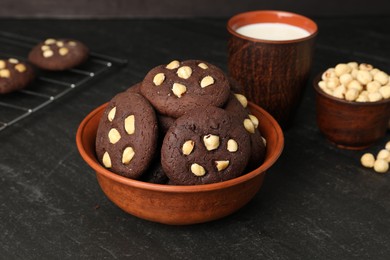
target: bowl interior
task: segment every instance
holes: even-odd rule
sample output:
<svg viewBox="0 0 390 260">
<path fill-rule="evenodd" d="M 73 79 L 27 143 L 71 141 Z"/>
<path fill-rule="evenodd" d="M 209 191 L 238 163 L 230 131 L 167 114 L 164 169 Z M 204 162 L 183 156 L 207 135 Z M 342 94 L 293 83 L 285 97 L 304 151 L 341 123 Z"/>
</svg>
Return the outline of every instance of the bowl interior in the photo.
<svg viewBox="0 0 390 260">
<path fill-rule="evenodd" d="M 249 107 L 251 111 L 259 120 L 259 129 L 267 141 L 267 148 L 265 161 L 262 165 L 252 171 L 237 178 L 218 183 L 200 185 L 178 186 L 148 183 L 123 177 L 112 172 L 100 165 L 95 153 L 95 140 L 98 125 L 107 103 L 100 106 L 87 115 L 80 125 L 76 135 L 76 141 L 79 152 L 88 165 L 97 172 L 117 182 L 119 182 L 125 185 L 135 186 L 139 188 L 144 189 L 168 192 L 175 192 L 179 193 L 186 192 L 196 192 L 219 189 L 225 187 L 231 186 L 248 180 L 259 174 L 263 173 L 274 164 L 282 152 L 284 144 L 284 138 L 283 133 L 280 127 L 273 117 L 264 110 L 254 104 L 249 102 Z"/>
</svg>

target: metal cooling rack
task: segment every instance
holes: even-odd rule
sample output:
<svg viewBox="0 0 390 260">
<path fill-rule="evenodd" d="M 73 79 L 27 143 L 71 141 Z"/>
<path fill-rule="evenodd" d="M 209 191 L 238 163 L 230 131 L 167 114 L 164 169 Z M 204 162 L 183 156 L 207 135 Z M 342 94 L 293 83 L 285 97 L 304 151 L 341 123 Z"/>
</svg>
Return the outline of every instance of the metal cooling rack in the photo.
<svg viewBox="0 0 390 260">
<path fill-rule="evenodd" d="M 38 75 L 34 82 L 24 89 L 7 94 L 0 95 L 0 131 L 13 124 L 25 118 L 35 112 L 45 107 L 74 89 L 78 88 L 91 80 L 104 73 L 126 64 L 128 60 L 124 59 L 116 58 L 94 52 L 90 52 L 90 56 L 86 63 L 76 68 L 61 72 L 37 71 Z M 31 48 L 37 44 L 40 40 L 11 33 L 0 31 L 0 59 L 9 58 L 15 58 L 19 60 L 25 61 Z"/>
</svg>

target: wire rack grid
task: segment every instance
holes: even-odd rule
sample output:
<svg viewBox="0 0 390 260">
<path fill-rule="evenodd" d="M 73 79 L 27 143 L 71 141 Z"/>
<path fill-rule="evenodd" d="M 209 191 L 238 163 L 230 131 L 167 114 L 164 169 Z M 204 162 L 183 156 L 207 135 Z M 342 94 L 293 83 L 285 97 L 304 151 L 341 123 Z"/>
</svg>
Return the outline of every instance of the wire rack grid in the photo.
<svg viewBox="0 0 390 260">
<path fill-rule="evenodd" d="M 126 59 L 117 58 L 93 52 L 90 52 L 89 59 L 79 67 L 60 72 L 37 71 L 37 77 L 34 82 L 24 89 L 7 94 L 0 95 L 0 131 L 12 125 L 41 109 L 75 89 L 83 85 L 102 74 L 113 70 L 118 67 L 123 66 L 128 63 Z M 37 44 L 40 40 L 11 33 L 0 31 L 0 59 L 13 58 L 24 61 L 32 47 Z"/>
</svg>

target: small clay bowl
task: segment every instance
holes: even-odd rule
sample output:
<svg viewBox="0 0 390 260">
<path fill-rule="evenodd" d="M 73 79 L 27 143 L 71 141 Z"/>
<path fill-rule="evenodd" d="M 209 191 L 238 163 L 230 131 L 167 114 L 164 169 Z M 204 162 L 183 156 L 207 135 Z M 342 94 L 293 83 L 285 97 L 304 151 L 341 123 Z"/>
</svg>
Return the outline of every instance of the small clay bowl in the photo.
<svg viewBox="0 0 390 260">
<path fill-rule="evenodd" d="M 343 100 L 332 96 L 322 91 L 318 84 L 321 79 L 322 72 L 314 79 L 313 84 L 316 94 L 316 108 L 317 124 L 321 132 L 325 135 L 327 139 L 341 148 L 353 150 L 359 150 L 367 148 L 386 135 L 387 126 L 390 119 L 390 99 L 387 99 L 375 102 L 359 102 Z"/>
<path fill-rule="evenodd" d="M 88 165 L 96 172 L 97 179 L 103 191 L 110 200 L 126 212 L 143 219 L 166 224 L 177 225 L 195 224 L 214 220 L 224 217 L 238 210 L 250 201 L 259 190 L 262 185 L 266 170 L 270 168 L 277 160 L 283 150 L 284 140 L 282 130 L 276 121 L 264 110 L 250 102 L 249 107 L 254 115 L 259 118 L 259 129 L 267 141 L 266 157 L 264 163 L 254 170 L 234 179 L 218 183 L 188 186 L 179 186 L 148 183 L 123 177 L 112 172 L 101 166 L 95 155 L 95 142 L 97 127 L 103 112 L 107 104 L 102 105 L 90 113 L 81 123 L 77 132 L 76 141 L 79 152 Z"/>
</svg>

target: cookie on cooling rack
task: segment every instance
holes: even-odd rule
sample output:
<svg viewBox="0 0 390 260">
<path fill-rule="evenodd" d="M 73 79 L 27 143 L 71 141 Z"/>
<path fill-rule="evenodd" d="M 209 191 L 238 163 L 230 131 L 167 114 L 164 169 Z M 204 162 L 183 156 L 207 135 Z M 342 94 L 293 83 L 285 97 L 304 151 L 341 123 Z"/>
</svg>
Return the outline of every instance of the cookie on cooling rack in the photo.
<svg viewBox="0 0 390 260">
<path fill-rule="evenodd" d="M 0 59 L 0 94 L 4 94 L 8 93 L 24 88 L 35 78 L 35 74 L 33 68 L 29 64 L 20 61 L 14 58 L 7 59 Z"/>
<path fill-rule="evenodd" d="M 61 71 L 73 68 L 85 62 L 88 58 L 89 54 L 89 50 L 84 44 L 79 41 L 70 39 L 53 39 L 49 38 L 33 47 L 29 54 L 28 58 L 30 62 L 36 66 L 41 69 L 53 71 Z"/>
</svg>

